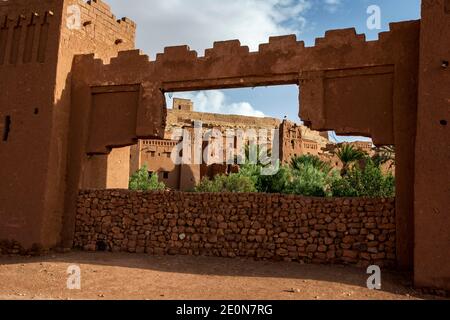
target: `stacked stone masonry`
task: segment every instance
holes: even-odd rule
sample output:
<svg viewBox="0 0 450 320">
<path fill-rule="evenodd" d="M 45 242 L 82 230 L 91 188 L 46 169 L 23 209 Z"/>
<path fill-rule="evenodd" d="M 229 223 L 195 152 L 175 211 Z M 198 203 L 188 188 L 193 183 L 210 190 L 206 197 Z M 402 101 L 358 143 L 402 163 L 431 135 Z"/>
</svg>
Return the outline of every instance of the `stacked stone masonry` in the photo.
<svg viewBox="0 0 450 320">
<path fill-rule="evenodd" d="M 308 198 L 299 196 L 267 194 L 214 194 L 167 192 L 137 192 L 122 190 L 84 190 L 79 193 L 77 207 L 75 247 L 90 251 L 103 251 L 147 253 L 154 255 L 196 255 L 230 257 L 248 257 L 265 260 L 286 261 L 297 261 L 309 263 L 339 263 L 357 265 L 363 267 L 373 264 L 385 267 L 394 267 L 396 259 L 395 210 L 395 199 L 343 198 Z"/>
</svg>

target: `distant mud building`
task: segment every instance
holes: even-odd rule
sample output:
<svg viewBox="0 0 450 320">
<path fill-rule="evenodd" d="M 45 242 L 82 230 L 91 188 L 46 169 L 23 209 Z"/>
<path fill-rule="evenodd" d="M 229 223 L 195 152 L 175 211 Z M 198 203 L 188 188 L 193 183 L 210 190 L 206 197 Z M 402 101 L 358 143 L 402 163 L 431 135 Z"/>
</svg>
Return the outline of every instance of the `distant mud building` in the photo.
<svg viewBox="0 0 450 320">
<path fill-rule="evenodd" d="M 184 130 L 193 131 L 196 123 L 201 124 L 203 130 L 215 130 L 223 134 L 223 150 L 225 154 L 230 148 L 236 153 L 237 145 L 236 136 L 233 137 L 231 145 L 226 143 L 226 132 L 231 132 L 251 130 L 257 133 L 261 130 L 268 132 L 269 151 L 273 142 L 270 133 L 275 129 L 279 137 L 279 158 L 282 163 L 289 163 L 293 157 L 308 154 L 319 156 L 323 152 L 320 150 L 330 143 L 327 133 L 320 133 L 286 120 L 282 121 L 278 119 L 266 117 L 256 117 L 195 112 L 193 102 L 185 99 L 174 98 L 172 109 L 167 109 L 167 122 L 164 140 L 153 139 L 149 140 L 139 140 L 138 144 L 131 147 L 130 152 L 130 175 L 147 164 L 149 174 L 157 173 L 160 180 L 165 183 L 168 188 L 178 190 L 190 190 L 205 177 L 211 178 L 219 174 L 227 174 L 237 170 L 236 162 L 232 165 L 226 163 L 224 154 L 220 163 L 208 164 L 207 159 L 203 159 L 202 164 L 193 164 L 189 165 L 175 164 L 171 156 L 177 146 L 181 141 L 181 137 L 174 139 L 177 131 Z M 109 159 L 108 164 L 117 165 L 116 170 L 127 170 L 116 161 Z M 202 153 L 207 149 L 208 142 L 203 142 Z M 126 187 L 124 179 L 120 184 L 115 187 Z M 192 140 L 195 134 L 191 134 Z"/>
</svg>

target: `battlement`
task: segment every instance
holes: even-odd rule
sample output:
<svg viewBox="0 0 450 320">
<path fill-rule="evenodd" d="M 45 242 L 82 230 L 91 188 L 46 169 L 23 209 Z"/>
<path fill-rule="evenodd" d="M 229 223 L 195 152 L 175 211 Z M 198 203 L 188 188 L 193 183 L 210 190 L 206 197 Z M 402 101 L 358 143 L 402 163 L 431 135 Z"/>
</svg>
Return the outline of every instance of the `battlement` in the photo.
<svg viewBox="0 0 450 320">
<path fill-rule="evenodd" d="M 117 19 L 107 4 L 100 0 L 85 1 L 81 0 L 71 0 L 57 1 L 53 0 L 31 1 L 17 0 L 13 1 L 0 1 L 0 67 L 7 65 L 12 66 L 33 63 L 43 63 L 47 61 L 51 52 L 56 54 L 58 39 L 61 33 L 64 42 L 74 35 L 82 40 L 75 43 L 79 49 L 73 48 L 76 52 L 82 53 L 86 50 L 94 52 L 100 43 L 106 48 L 104 53 L 99 52 L 100 56 L 106 59 L 115 52 L 134 48 L 136 25 L 133 21 L 125 17 Z M 75 28 L 69 28 L 68 21 L 72 15 L 79 13 L 80 18 L 79 25 Z M 88 41 L 97 43 L 91 50 Z"/>
<path fill-rule="evenodd" d="M 378 40 L 367 41 L 364 34 L 358 34 L 354 28 L 327 31 L 324 36 L 315 40 L 315 46 L 306 47 L 304 41 L 298 41 L 296 35 L 270 37 L 268 43 L 259 44 L 259 51 L 250 51 L 248 46 L 242 46 L 239 40 L 219 41 L 214 43 L 212 47 L 205 50 L 203 56 L 199 55 L 196 50 L 192 50 L 186 45 L 164 47 L 163 53 L 157 53 L 156 59 L 149 59 L 147 55 L 143 55 L 140 51 L 120 52 L 117 58 L 111 59 L 111 64 L 121 65 L 128 62 L 132 59 L 138 60 L 143 64 L 149 63 L 152 68 L 164 68 L 174 63 L 178 65 L 178 73 L 189 74 L 194 78 L 194 74 L 205 74 L 205 69 L 209 69 L 214 61 L 214 70 L 220 70 L 225 66 L 231 78 L 235 74 L 242 74 L 239 67 L 244 63 L 247 69 L 253 69 L 248 74 L 255 74 L 262 73 L 257 69 L 273 67 L 279 65 L 276 69 L 281 73 L 292 72 L 281 65 L 300 65 L 326 47 L 344 51 L 349 47 L 359 50 L 353 50 L 356 59 L 367 52 L 375 50 L 381 53 L 377 55 L 369 55 L 373 61 L 372 65 L 386 65 L 393 64 L 393 61 L 385 62 L 388 55 L 383 53 L 387 50 L 394 50 L 398 38 L 409 35 L 415 36 L 419 27 L 419 21 L 408 21 L 399 23 L 391 23 L 389 31 L 381 32 Z M 327 69 L 338 69 L 343 66 L 337 61 L 326 59 L 320 64 L 327 65 Z M 293 78 L 281 79 L 286 84 L 297 83 L 298 75 L 293 73 Z M 275 59 L 272 63 L 266 63 L 268 55 Z M 196 90 L 196 87 L 183 89 Z M 349 66 L 353 60 L 348 58 Z M 83 60 L 88 63 L 89 58 Z M 317 69 L 324 69 L 318 65 Z M 108 61 L 102 64 L 109 65 Z M 242 82 L 237 85 L 243 86 Z M 168 78 L 172 78 L 169 74 Z M 174 88 L 176 92 L 178 88 Z"/>
<path fill-rule="evenodd" d="M 79 30 L 72 30 L 70 31 L 78 32 L 89 37 L 90 38 L 107 46 L 110 46 L 117 51 L 134 48 L 135 44 L 135 40 L 136 24 L 131 20 L 125 17 L 118 19 L 116 17 L 112 12 L 110 6 L 100 0 L 94 0 L 85 2 L 84 0 L 73 0 L 67 4 L 78 5 L 80 9 L 81 17 L 81 26 Z"/>
<path fill-rule="evenodd" d="M 129 33 L 129 37 L 134 39 L 135 32 L 136 28 L 136 23 L 127 17 L 123 17 L 118 20 L 112 12 L 110 6 L 101 0 L 91 0 L 86 2 L 82 0 L 78 0 L 78 5 L 80 5 L 82 9 L 82 14 L 84 14 L 86 19 L 90 18 L 100 20 L 103 25 L 107 27 L 111 27 L 115 29 L 119 32 Z M 82 22 L 85 24 L 90 20 L 87 20 Z"/>
</svg>

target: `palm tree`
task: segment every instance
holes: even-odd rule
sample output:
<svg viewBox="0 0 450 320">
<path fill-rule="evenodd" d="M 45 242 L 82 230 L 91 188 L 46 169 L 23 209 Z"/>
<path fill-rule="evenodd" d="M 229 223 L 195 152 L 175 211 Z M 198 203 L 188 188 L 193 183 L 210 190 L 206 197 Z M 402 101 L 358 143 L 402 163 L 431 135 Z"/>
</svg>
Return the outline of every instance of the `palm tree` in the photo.
<svg viewBox="0 0 450 320">
<path fill-rule="evenodd" d="M 341 146 L 340 145 L 339 149 L 336 154 L 340 160 L 343 164 L 343 169 L 342 167 L 341 174 L 342 176 L 346 175 L 352 163 L 362 160 L 367 157 L 367 155 L 364 151 L 360 150 L 349 144 L 345 144 Z"/>
<path fill-rule="evenodd" d="M 242 163 L 246 165 L 251 164 L 264 167 L 268 165 L 272 156 L 271 151 L 266 145 L 246 144 L 244 148 L 245 159 L 242 159 L 238 156 L 236 156 L 237 160 L 237 163 Z M 253 158 L 256 157 L 256 159 Z"/>
<path fill-rule="evenodd" d="M 290 163 L 291 168 L 295 170 L 299 170 L 306 165 L 310 165 L 315 168 L 327 174 L 331 171 L 332 167 L 327 163 L 323 161 L 318 157 L 313 155 L 304 155 L 296 157 L 295 157 L 291 159 L 291 165 Z"/>
</svg>

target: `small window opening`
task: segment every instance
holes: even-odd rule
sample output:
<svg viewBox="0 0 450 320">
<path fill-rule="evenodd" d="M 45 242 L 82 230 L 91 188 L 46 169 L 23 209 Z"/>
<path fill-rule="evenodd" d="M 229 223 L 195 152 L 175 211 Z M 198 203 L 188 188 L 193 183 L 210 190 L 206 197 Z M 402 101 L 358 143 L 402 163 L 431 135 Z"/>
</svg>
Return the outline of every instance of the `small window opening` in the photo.
<svg viewBox="0 0 450 320">
<path fill-rule="evenodd" d="M 3 136 L 3 141 L 7 141 L 9 136 L 11 124 L 11 116 L 6 116 L 5 119 L 4 123 Z"/>
</svg>

